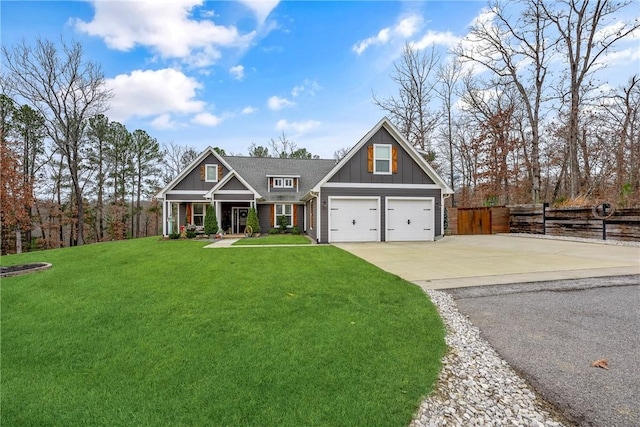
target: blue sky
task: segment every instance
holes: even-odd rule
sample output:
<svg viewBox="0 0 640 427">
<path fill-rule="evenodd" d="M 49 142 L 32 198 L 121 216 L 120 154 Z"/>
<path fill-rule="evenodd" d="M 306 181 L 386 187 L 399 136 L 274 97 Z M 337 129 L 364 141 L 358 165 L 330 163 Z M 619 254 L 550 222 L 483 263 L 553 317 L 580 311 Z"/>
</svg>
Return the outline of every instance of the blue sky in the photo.
<svg viewBox="0 0 640 427">
<path fill-rule="evenodd" d="M 163 143 L 174 142 L 201 150 L 208 146 L 218 146 L 230 153 L 245 154 L 252 143 L 265 146 L 283 132 L 298 145 L 324 158 L 331 158 L 336 150 L 354 145 L 384 114 L 372 101 L 372 91 L 383 98 L 396 92 L 389 76 L 405 42 L 426 46 L 434 45 L 444 52 L 466 34 L 470 23 L 484 12 L 485 1 L 418 1 L 396 2 L 374 1 L 240 1 L 205 2 L 197 0 L 153 1 L 100 1 L 1 1 L 2 44 L 11 45 L 24 38 L 28 43 L 39 36 L 53 40 L 74 40 L 83 43 L 88 58 L 101 65 L 114 96 L 108 117 L 125 124 L 129 130 L 143 129 Z M 632 67 L 638 68 L 638 55 L 632 53 Z M 638 49 L 637 38 L 631 48 Z"/>
</svg>

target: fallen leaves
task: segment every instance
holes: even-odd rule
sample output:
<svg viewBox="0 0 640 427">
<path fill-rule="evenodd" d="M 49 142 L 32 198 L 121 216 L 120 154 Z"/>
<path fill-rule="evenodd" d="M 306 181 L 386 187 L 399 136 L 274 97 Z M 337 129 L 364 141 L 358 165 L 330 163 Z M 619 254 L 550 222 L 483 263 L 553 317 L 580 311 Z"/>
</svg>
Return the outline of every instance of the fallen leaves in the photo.
<svg viewBox="0 0 640 427">
<path fill-rule="evenodd" d="M 609 369 L 608 360 L 606 359 L 598 359 L 591 363 L 592 368 L 593 367 L 596 367 L 604 369 Z"/>
</svg>

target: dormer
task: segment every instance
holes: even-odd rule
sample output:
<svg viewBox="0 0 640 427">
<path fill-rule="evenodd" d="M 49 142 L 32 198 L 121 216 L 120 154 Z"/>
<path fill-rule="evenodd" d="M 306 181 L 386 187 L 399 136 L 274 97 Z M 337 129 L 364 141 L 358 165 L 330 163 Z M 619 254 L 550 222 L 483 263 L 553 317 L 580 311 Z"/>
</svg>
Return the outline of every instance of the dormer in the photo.
<svg viewBox="0 0 640 427">
<path fill-rule="evenodd" d="M 266 175 L 268 182 L 268 192 L 298 192 L 300 175 Z"/>
</svg>

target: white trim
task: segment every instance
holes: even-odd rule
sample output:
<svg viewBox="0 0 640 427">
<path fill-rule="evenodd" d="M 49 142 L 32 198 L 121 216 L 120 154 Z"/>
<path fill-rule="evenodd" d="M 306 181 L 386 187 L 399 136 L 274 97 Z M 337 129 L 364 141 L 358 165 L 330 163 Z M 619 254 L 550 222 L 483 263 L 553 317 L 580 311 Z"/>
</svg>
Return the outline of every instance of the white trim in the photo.
<svg viewBox="0 0 640 427">
<path fill-rule="evenodd" d="M 332 200 L 342 199 L 345 200 L 352 200 L 356 199 L 361 200 L 377 200 L 377 210 L 378 214 L 377 225 L 377 236 L 376 241 L 381 242 L 381 196 L 328 196 L 328 202 L 327 213 L 328 217 L 327 219 L 328 227 L 327 242 L 332 244 L 331 235 L 331 210 Z"/>
<path fill-rule="evenodd" d="M 388 234 L 389 226 L 388 222 L 389 220 L 389 216 L 387 212 L 389 208 L 389 200 L 409 200 L 428 201 L 432 201 L 432 209 L 433 215 L 431 215 L 432 223 L 430 224 L 432 232 L 431 235 L 431 240 L 425 240 L 427 241 L 431 241 L 435 240 L 435 225 L 436 221 L 435 212 L 435 197 L 421 197 L 399 196 L 385 196 L 385 241 L 390 242 Z M 421 241 L 420 239 L 415 241 Z"/>
<path fill-rule="evenodd" d="M 253 198 L 262 198 L 262 196 L 238 174 L 235 170 L 231 170 L 226 176 L 211 188 L 211 190 L 205 192 L 204 197 L 208 199 L 212 198 L 214 194 L 252 194 L 256 197 Z M 217 190 L 228 183 L 235 176 L 240 182 L 248 190 Z M 233 193 L 222 193 L 222 191 L 230 191 Z M 242 191 L 249 191 L 249 193 L 242 193 Z"/>
<path fill-rule="evenodd" d="M 219 195 L 228 194 L 245 194 L 252 195 L 256 194 L 253 191 L 249 190 L 219 190 L 214 192 L 214 196 L 215 195 L 221 194 Z"/>
<path fill-rule="evenodd" d="M 300 175 L 290 175 L 276 174 L 278 175 L 271 174 L 267 174 L 266 177 L 269 178 L 291 178 L 299 178 L 302 176 Z"/>
<path fill-rule="evenodd" d="M 207 156 L 211 154 L 229 171 L 233 171 L 233 168 L 210 146 L 204 150 L 186 167 L 168 184 L 161 190 L 157 193 L 156 198 L 163 198 L 166 193 L 176 185 L 190 173 L 194 170 L 196 166 L 206 159 Z"/>
<path fill-rule="evenodd" d="M 378 175 L 392 175 L 393 171 L 392 170 L 393 146 L 390 144 L 373 144 L 373 174 Z M 378 158 L 376 156 L 376 152 L 379 147 L 388 148 L 389 154 L 389 159 L 379 159 L 381 160 L 388 161 L 388 171 L 377 171 L 377 162 Z"/>
<path fill-rule="evenodd" d="M 272 224 L 273 228 L 279 228 L 278 220 L 278 216 L 286 216 L 291 218 L 291 224 L 286 227 L 289 228 L 293 228 L 294 226 L 295 221 L 294 214 L 294 209 L 293 205 L 298 203 L 273 203 L 274 209 L 274 224 Z M 278 215 L 276 210 L 278 205 L 279 205 L 283 206 L 283 211 L 285 210 L 284 206 L 289 206 L 290 206 L 290 214 L 288 215 L 285 213 Z"/>
<path fill-rule="evenodd" d="M 354 183 L 332 182 L 328 182 L 323 185 L 323 187 L 328 188 L 360 188 L 393 189 L 427 189 L 440 190 L 443 188 L 435 184 L 395 184 L 373 183 Z"/>
<path fill-rule="evenodd" d="M 188 194 L 193 195 L 202 195 L 202 196 L 206 195 L 207 191 L 205 190 L 170 190 L 165 193 L 166 194 L 171 194 L 184 195 Z"/>
<path fill-rule="evenodd" d="M 206 164 L 204 165 L 205 169 L 205 182 L 211 182 L 215 183 L 218 182 L 218 169 L 219 165 L 215 164 Z M 215 169 L 214 179 L 211 180 L 207 179 L 208 175 L 208 170 L 210 167 L 214 167 Z"/>
<path fill-rule="evenodd" d="M 439 185 L 444 194 L 452 194 L 453 190 L 448 185 L 430 165 L 402 135 L 396 127 L 391 122 L 387 117 L 384 117 L 344 156 L 311 190 L 319 193 L 321 187 L 327 183 L 368 141 L 383 127 L 387 130 L 396 141 L 413 159 L 421 168 L 435 183 Z"/>
<path fill-rule="evenodd" d="M 294 178 L 292 177 L 273 177 L 273 188 L 292 189 L 294 188 Z M 278 180 L 282 181 L 281 182 L 280 185 L 276 185 Z M 287 183 L 291 183 L 288 186 Z"/>
</svg>

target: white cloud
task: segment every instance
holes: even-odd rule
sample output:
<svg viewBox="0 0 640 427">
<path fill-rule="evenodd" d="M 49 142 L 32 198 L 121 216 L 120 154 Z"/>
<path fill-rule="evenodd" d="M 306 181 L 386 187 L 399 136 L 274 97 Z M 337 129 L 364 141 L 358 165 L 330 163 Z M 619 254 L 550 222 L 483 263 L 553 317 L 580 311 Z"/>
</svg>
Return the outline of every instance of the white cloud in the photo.
<svg viewBox="0 0 640 427">
<path fill-rule="evenodd" d="M 246 115 L 251 114 L 252 114 L 258 111 L 257 109 L 252 106 L 248 106 L 242 109 L 241 113 Z"/>
<path fill-rule="evenodd" d="M 352 50 L 358 55 L 362 54 L 367 48 L 373 45 L 380 45 L 385 44 L 397 38 L 405 39 L 410 37 L 418 31 L 422 23 L 422 18 L 419 16 L 414 15 L 401 19 L 393 28 L 387 27 L 379 31 L 377 35 L 368 38 L 360 41 L 353 46 Z"/>
<path fill-rule="evenodd" d="M 158 70 L 135 70 L 128 74 L 122 74 L 106 81 L 107 88 L 113 91 L 114 97 L 111 102 L 111 108 L 108 113 L 110 118 L 117 121 L 125 121 L 133 116 L 147 117 L 171 113 L 178 113 L 182 114 L 195 113 L 202 111 L 205 106 L 204 102 L 196 99 L 196 91 L 202 87 L 198 81 L 174 69 L 162 69 Z M 169 123 L 166 118 L 157 118 L 158 123 Z"/>
<path fill-rule="evenodd" d="M 164 114 L 160 115 L 150 122 L 151 126 L 156 129 L 163 130 L 174 129 L 178 127 L 178 124 L 172 118 L 170 114 Z"/>
<path fill-rule="evenodd" d="M 229 73 L 236 79 L 241 81 L 244 77 L 244 66 L 240 65 L 235 65 L 237 66 L 234 66 L 229 69 Z"/>
<path fill-rule="evenodd" d="M 313 120 L 310 120 L 298 122 L 289 122 L 284 119 L 280 119 L 276 124 L 276 130 L 288 131 L 292 131 L 298 134 L 302 134 L 320 126 L 321 122 Z"/>
<path fill-rule="evenodd" d="M 276 111 L 283 109 L 281 108 L 289 107 L 295 105 L 295 102 L 293 102 L 285 98 L 280 97 L 276 96 L 273 96 L 268 99 L 267 104 L 269 108 L 270 109 Z"/>
<path fill-rule="evenodd" d="M 223 119 L 222 118 L 209 113 L 200 113 L 195 116 L 192 120 L 192 122 L 201 125 L 210 127 L 214 127 L 221 123 Z"/>
<path fill-rule="evenodd" d="M 449 31 L 443 32 L 439 32 L 430 30 L 419 40 L 411 43 L 412 47 L 416 49 L 420 50 L 436 45 L 442 45 L 448 47 L 452 47 L 456 45 L 460 40 L 460 38 Z"/>
<path fill-rule="evenodd" d="M 198 20 L 192 18 L 191 12 L 194 7 L 204 4 L 204 0 L 174 0 L 169 2 L 149 0 L 135 1 L 108 1 L 92 0 L 95 11 L 93 20 L 86 22 L 76 18 L 75 23 L 76 29 L 87 34 L 103 38 L 108 47 L 116 50 L 127 51 L 137 46 L 148 47 L 164 58 L 178 58 L 197 66 L 208 66 L 220 57 L 219 47 L 247 47 L 255 36 L 255 30 L 242 36 L 235 26 L 221 26 L 208 19 Z"/>
<path fill-rule="evenodd" d="M 311 96 L 315 96 L 316 92 L 322 88 L 315 80 L 305 79 L 303 83 L 294 87 L 292 90 L 291 94 L 294 98 L 298 96 L 304 92 L 308 93 Z"/>
<path fill-rule="evenodd" d="M 275 8 L 279 4 L 279 0 L 240 0 L 240 2 L 253 11 L 259 24 L 261 25 Z"/>
</svg>

